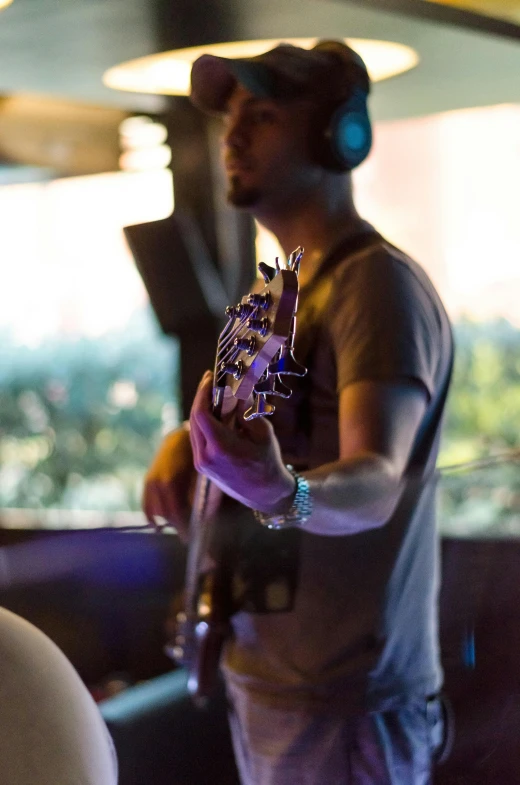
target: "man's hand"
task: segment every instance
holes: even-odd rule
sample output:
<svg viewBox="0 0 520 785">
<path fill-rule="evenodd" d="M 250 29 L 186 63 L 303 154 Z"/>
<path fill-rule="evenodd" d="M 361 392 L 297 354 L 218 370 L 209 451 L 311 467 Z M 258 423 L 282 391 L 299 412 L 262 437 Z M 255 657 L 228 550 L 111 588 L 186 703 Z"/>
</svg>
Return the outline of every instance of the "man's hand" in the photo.
<svg viewBox="0 0 520 785">
<path fill-rule="evenodd" d="M 294 492 L 294 479 L 284 464 L 279 445 L 271 425 L 265 418 L 257 418 L 248 422 L 243 420 L 240 406 L 233 427 L 218 421 L 211 412 L 211 403 L 213 376 L 211 372 L 206 372 L 199 386 L 193 404 L 190 417 L 190 433 L 194 464 L 197 470 L 207 476 L 227 494 L 249 507 L 270 513 L 282 512 L 289 508 Z"/>
<path fill-rule="evenodd" d="M 143 510 L 149 522 L 155 524 L 155 515 L 163 518 L 175 527 L 180 537 L 185 543 L 188 539 L 188 533 L 191 502 L 196 476 L 194 467 L 188 427 L 184 425 L 166 435 L 146 475 L 142 503 Z"/>
</svg>

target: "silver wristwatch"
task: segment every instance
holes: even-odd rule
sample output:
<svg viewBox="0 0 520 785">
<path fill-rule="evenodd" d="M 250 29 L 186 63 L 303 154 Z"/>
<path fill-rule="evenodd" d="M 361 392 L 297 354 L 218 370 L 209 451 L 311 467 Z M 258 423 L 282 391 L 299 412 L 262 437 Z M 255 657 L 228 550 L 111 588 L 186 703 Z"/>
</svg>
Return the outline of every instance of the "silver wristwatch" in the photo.
<svg viewBox="0 0 520 785">
<path fill-rule="evenodd" d="M 287 468 L 291 473 L 295 479 L 296 486 L 295 493 L 290 509 L 285 514 L 269 514 L 254 510 L 254 514 L 257 521 L 268 528 L 273 529 L 280 529 L 297 526 L 303 526 L 311 515 L 312 509 L 312 500 L 309 483 L 304 477 L 294 470 L 293 466 L 287 464 Z"/>
</svg>

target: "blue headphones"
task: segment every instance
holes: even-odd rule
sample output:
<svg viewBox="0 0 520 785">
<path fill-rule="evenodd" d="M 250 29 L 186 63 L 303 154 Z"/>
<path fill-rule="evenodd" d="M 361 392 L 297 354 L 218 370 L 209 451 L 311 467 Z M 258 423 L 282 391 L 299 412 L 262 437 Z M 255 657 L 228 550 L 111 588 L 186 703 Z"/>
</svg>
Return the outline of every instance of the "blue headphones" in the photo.
<svg viewBox="0 0 520 785">
<path fill-rule="evenodd" d="M 361 87 L 356 86 L 349 97 L 341 102 L 330 105 L 316 107 L 316 122 L 312 121 L 311 134 L 311 146 L 314 159 L 323 167 L 330 170 L 340 172 L 350 171 L 362 163 L 369 154 L 372 144 L 372 131 L 367 104 L 367 93 Z"/>
</svg>

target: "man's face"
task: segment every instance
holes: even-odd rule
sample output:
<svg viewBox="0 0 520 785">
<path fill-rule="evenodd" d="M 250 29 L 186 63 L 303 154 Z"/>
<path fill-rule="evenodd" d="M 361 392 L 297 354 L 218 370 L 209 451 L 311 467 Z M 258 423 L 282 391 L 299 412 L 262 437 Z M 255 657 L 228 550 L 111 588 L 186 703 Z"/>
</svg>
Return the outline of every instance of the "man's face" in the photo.
<svg viewBox="0 0 520 785">
<path fill-rule="evenodd" d="M 308 151 L 308 136 L 309 108 L 300 103 L 294 102 L 285 104 L 269 99 L 258 98 L 238 84 L 229 101 L 224 119 L 223 158 L 228 181 L 228 201 L 238 207 L 250 208 L 253 213 L 272 209 L 287 203 L 287 199 L 297 198 L 299 192 L 307 187 L 315 180 L 317 167 L 310 163 Z"/>
</svg>

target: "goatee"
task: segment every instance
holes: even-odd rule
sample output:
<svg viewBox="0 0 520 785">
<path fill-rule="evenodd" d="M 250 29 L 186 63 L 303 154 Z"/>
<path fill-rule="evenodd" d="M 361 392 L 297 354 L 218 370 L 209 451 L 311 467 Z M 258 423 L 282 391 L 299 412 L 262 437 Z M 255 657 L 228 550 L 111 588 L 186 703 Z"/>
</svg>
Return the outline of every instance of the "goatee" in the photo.
<svg viewBox="0 0 520 785">
<path fill-rule="evenodd" d="M 251 187 L 249 188 L 241 186 L 239 177 L 231 177 L 229 183 L 227 194 L 227 201 L 234 206 L 239 208 L 241 207 L 245 208 L 255 206 L 261 197 L 261 191 L 257 188 Z"/>
</svg>

